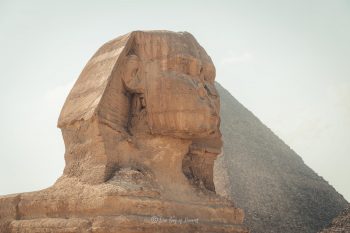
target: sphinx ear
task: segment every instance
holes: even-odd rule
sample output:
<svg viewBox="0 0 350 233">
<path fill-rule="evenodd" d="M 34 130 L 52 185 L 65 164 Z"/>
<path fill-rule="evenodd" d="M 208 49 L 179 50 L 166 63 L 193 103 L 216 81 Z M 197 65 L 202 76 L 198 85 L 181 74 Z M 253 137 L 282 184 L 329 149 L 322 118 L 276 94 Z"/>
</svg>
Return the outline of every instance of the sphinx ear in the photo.
<svg viewBox="0 0 350 233">
<path fill-rule="evenodd" d="M 124 70 L 122 78 L 125 88 L 132 93 L 144 93 L 144 79 L 143 79 L 140 71 L 141 69 L 141 63 L 139 57 L 136 55 L 129 55 L 125 57 L 124 66 Z"/>
</svg>

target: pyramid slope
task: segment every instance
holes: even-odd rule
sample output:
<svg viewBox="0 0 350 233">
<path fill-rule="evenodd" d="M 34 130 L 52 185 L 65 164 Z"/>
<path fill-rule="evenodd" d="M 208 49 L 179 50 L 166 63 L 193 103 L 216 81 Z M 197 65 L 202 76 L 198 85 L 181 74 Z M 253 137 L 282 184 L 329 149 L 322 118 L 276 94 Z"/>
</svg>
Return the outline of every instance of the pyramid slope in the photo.
<svg viewBox="0 0 350 233">
<path fill-rule="evenodd" d="M 345 232 L 350 232 L 350 206 L 347 207 L 347 208 L 342 211 L 340 215 L 336 217 L 328 227 L 320 232 L 321 233 L 338 233 L 342 232 L 347 233 Z"/>
<path fill-rule="evenodd" d="M 224 140 L 224 156 L 218 160 L 215 169 L 215 173 L 218 177 L 227 174 L 226 178 L 216 178 L 216 184 L 218 192 L 234 200 L 237 206 L 243 208 L 246 214 L 246 223 L 254 233 L 282 232 L 286 233 L 295 232 L 302 232 L 307 233 L 316 232 L 323 228 L 346 207 L 347 201 L 335 189 L 308 167 L 298 155 L 248 110 L 243 106 L 225 89 L 217 83 L 217 88 L 221 97 L 221 128 Z"/>
</svg>

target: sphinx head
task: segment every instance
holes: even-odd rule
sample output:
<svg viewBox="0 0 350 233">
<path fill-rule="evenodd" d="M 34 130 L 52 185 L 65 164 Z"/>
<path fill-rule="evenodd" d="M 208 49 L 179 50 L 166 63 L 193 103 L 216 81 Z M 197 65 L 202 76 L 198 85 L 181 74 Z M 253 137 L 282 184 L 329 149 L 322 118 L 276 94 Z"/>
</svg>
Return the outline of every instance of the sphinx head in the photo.
<svg viewBox="0 0 350 233">
<path fill-rule="evenodd" d="M 169 35 L 160 33 L 154 33 L 149 35 L 137 34 L 134 37 L 129 50 L 123 61 L 123 65 L 120 69 L 125 69 L 122 76 L 123 84 L 126 89 L 130 94 L 130 116 L 128 124 L 128 129 L 134 134 L 147 132 L 153 134 L 157 134 L 188 139 L 203 138 L 208 138 L 218 136 L 219 132 L 219 98 L 214 85 L 215 72 L 215 68 L 209 57 L 203 49 L 191 35 L 187 33 Z"/>
<path fill-rule="evenodd" d="M 119 167 L 135 167 L 140 170 L 144 167 L 161 176 L 163 166 L 155 163 L 164 161 L 168 165 L 167 160 L 175 162 L 167 172 L 175 174 L 178 180 L 185 179 L 184 173 L 190 179 L 197 176 L 213 189 L 212 172 L 213 163 L 222 146 L 219 128 L 220 121 L 219 112 L 219 98 L 214 85 L 215 68 L 210 58 L 191 34 L 162 31 L 141 32 L 137 31 L 123 36 L 104 44 L 89 61 L 70 93 L 62 110 L 58 125 L 62 130 L 66 148 L 66 163 L 65 174 L 82 177 L 82 180 L 94 183 L 105 182 Z"/>
</svg>

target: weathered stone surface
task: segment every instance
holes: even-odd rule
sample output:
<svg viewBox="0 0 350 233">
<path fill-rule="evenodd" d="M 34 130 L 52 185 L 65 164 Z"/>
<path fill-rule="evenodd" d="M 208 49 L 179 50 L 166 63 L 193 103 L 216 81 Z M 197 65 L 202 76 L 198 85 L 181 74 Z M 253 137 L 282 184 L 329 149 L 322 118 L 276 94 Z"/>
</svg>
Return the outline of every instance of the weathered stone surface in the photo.
<svg viewBox="0 0 350 233">
<path fill-rule="evenodd" d="M 349 233 L 350 231 L 350 206 L 349 206 L 341 212 L 339 216 L 338 216 L 334 219 L 333 220 L 329 226 L 328 226 L 323 230 L 319 233 Z"/>
<path fill-rule="evenodd" d="M 58 121 L 58 126 L 62 131 L 66 149 L 65 156 L 66 165 L 62 177 L 50 188 L 36 192 L 0 197 L 0 232 L 16 233 L 31 232 L 102 232 L 134 233 L 139 232 L 248 232 L 242 224 L 244 215 L 242 210 L 234 207 L 232 203 L 216 194 L 213 179 L 213 170 L 214 162 L 222 147 L 221 134 L 219 128 L 219 97 L 214 86 L 215 68 L 210 58 L 190 33 L 176 33 L 165 31 L 136 31 L 111 41 L 102 46 L 88 62 L 67 98 Z"/>
<path fill-rule="evenodd" d="M 347 201 L 327 182 L 308 167 L 296 153 L 248 110 L 237 101 L 231 94 L 218 84 L 217 89 L 220 94 L 221 106 L 221 127 L 224 143 L 224 156 L 219 158 L 216 162 L 215 171 L 215 184 L 217 192 L 233 199 L 237 207 L 245 209 L 245 223 L 253 233 L 265 233 L 269 232 L 282 233 L 314 233 L 322 229 L 348 205 Z"/>
</svg>

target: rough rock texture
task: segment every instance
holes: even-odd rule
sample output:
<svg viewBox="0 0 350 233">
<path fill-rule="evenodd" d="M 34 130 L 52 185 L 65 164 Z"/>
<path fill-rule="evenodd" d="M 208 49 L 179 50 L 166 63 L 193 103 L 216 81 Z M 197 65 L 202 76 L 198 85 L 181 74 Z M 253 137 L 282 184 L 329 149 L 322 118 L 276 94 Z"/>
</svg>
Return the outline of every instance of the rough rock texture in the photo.
<svg viewBox="0 0 350 233">
<path fill-rule="evenodd" d="M 347 207 L 347 208 L 343 210 L 339 216 L 334 219 L 333 220 L 331 224 L 325 229 L 320 232 L 321 233 L 350 233 L 350 206 Z"/>
<path fill-rule="evenodd" d="M 222 150 L 219 110 L 219 98 L 214 84 L 215 68 L 210 58 L 190 33 L 176 33 L 165 31 L 136 31 L 111 41 L 102 46 L 88 62 L 67 98 L 57 124 L 61 128 L 66 149 L 65 156 L 66 165 L 62 177 L 50 188 L 36 192 L 17 194 L 0 197 L 0 232 L 13 233 L 36 232 L 73 232 L 108 233 L 169 232 L 173 233 L 186 232 L 212 232 L 243 233 L 248 231 L 243 225 L 243 212 L 226 199 L 216 195 L 213 179 L 213 168 L 215 159 Z"/>
<path fill-rule="evenodd" d="M 217 192 L 233 199 L 237 206 L 244 209 L 246 216 L 246 225 L 255 233 L 315 233 L 322 229 L 347 206 L 347 201 L 331 186 L 321 177 L 304 164 L 301 158 L 233 97 L 221 86 L 217 85 L 221 101 L 221 126 L 224 142 L 224 157 L 220 157 L 216 163 L 215 176 Z"/>
</svg>

